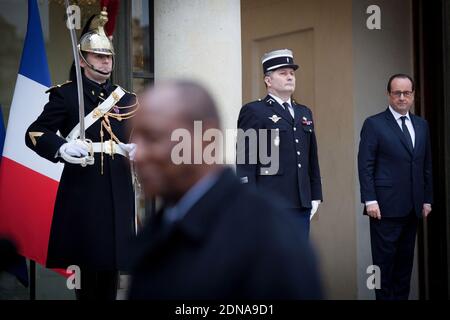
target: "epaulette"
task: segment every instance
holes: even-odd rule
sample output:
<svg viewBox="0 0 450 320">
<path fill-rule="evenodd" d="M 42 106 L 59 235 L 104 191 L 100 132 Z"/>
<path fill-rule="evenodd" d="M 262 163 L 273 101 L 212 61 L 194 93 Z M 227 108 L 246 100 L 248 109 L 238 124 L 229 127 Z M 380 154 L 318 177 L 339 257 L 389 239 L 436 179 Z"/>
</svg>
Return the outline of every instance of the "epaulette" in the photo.
<svg viewBox="0 0 450 320">
<path fill-rule="evenodd" d="M 254 100 L 246 103 L 242 106 L 249 106 L 261 103 L 261 102 L 265 100 L 261 99 L 256 99 L 258 100 Z"/>
<path fill-rule="evenodd" d="M 44 92 L 47 93 L 56 88 L 59 88 L 63 86 L 72 82 L 71 80 L 67 80 L 66 82 L 61 84 L 55 85 L 51 87 L 47 90 Z"/>
</svg>

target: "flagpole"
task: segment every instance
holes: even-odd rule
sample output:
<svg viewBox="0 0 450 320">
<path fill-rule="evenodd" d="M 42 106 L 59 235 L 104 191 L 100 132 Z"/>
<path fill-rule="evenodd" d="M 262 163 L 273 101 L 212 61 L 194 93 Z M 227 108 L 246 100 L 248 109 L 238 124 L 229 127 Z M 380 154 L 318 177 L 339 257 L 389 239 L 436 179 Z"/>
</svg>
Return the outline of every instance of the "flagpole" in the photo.
<svg viewBox="0 0 450 320">
<path fill-rule="evenodd" d="M 36 300 L 36 262 L 30 259 L 30 300 L 34 301 L 35 300 Z"/>
</svg>

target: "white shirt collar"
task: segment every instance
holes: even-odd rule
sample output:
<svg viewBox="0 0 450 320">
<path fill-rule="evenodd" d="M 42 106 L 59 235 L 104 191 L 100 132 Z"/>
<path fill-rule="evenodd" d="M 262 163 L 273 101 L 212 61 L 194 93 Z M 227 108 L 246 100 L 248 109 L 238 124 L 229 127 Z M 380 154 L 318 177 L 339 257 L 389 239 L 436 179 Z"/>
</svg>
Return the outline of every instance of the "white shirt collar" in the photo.
<svg viewBox="0 0 450 320">
<path fill-rule="evenodd" d="M 286 102 L 291 106 L 292 106 L 291 102 L 291 98 L 290 98 L 286 101 L 284 101 L 280 98 L 276 96 L 271 93 L 268 94 L 272 97 L 272 98 L 276 100 L 276 102 L 282 106 L 283 106 L 283 103 Z"/>
<path fill-rule="evenodd" d="M 398 121 L 403 115 L 397 112 L 389 105 L 389 109 L 394 117 L 396 121 L 397 120 Z M 409 112 L 405 115 L 409 121 L 411 121 Z"/>
</svg>

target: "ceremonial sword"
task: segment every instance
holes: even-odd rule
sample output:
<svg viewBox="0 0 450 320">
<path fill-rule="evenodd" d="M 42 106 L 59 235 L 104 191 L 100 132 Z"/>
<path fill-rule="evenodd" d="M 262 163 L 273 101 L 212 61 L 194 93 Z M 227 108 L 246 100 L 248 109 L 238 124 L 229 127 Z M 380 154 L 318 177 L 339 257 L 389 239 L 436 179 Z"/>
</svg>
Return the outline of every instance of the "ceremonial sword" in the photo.
<svg viewBox="0 0 450 320">
<path fill-rule="evenodd" d="M 79 114 L 80 136 L 80 140 L 83 142 L 90 142 L 91 148 L 92 150 L 92 142 L 86 141 L 85 134 L 85 124 L 84 120 L 85 116 L 84 98 L 82 78 L 80 60 L 78 53 L 78 47 L 76 34 L 74 25 L 69 22 L 69 1 L 65 0 L 66 11 L 67 17 L 67 26 L 69 30 L 71 38 L 72 49 L 74 58 L 74 65 L 76 74 L 76 78 L 78 98 Z M 81 164 L 84 168 L 88 164 L 87 162 L 93 161 L 93 157 L 91 152 L 91 155 L 81 159 Z"/>
</svg>

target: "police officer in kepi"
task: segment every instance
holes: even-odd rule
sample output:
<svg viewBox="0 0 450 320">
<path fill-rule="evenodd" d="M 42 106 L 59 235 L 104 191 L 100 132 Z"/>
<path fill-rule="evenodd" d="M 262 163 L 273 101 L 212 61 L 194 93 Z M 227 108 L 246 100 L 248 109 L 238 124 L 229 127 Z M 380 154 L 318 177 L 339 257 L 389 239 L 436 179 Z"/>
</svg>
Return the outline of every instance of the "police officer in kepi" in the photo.
<svg viewBox="0 0 450 320">
<path fill-rule="evenodd" d="M 64 166 L 57 194 L 51 228 L 46 265 L 49 268 L 65 268 L 74 264 L 81 268 L 81 288 L 76 290 L 77 299 L 84 300 L 104 299 L 111 300 L 116 298 L 118 279 L 118 271 L 126 267 L 130 241 L 135 235 L 135 201 L 130 160 L 134 158 L 137 146 L 128 142 L 131 136 L 126 128 L 127 120 L 134 116 L 138 106 L 136 96 L 117 85 L 112 84 L 110 78 L 114 63 L 114 49 L 111 41 L 106 35 L 103 28 L 107 20 L 107 13 L 103 11 L 88 22 L 87 32 L 82 35 L 78 48 L 80 59 L 84 104 L 85 140 L 81 139 L 78 97 L 76 79 L 49 89 L 49 100 L 39 118 L 27 129 L 25 138 L 27 146 L 46 159 L 53 162 L 63 162 Z"/>
<path fill-rule="evenodd" d="M 309 239 L 309 232 L 310 220 L 317 210 L 320 203 L 323 199 L 316 138 L 312 113 L 308 107 L 297 103 L 292 98 L 296 83 L 295 72 L 298 68 L 293 59 L 292 50 L 284 49 L 270 52 L 265 54 L 262 59 L 262 64 L 267 95 L 264 99 L 248 103 L 241 108 L 238 120 L 238 129 L 237 160 L 236 169 L 242 183 L 255 186 L 274 201 L 283 201 L 283 207 L 292 212 L 298 218 L 301 232 Z M 257 140 L 253 139 L 249 129 L 255 129 Z M 266 131 L 266 135 L 260 133 Z"/>
</svg>

